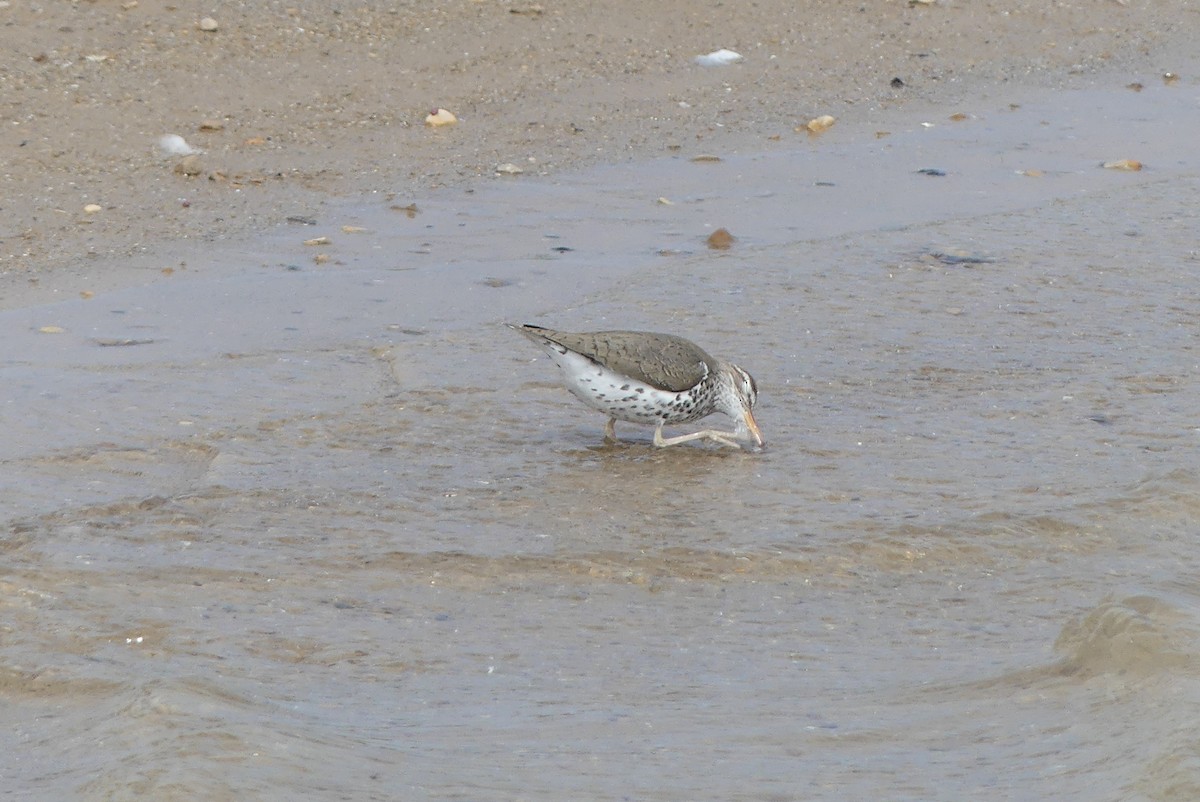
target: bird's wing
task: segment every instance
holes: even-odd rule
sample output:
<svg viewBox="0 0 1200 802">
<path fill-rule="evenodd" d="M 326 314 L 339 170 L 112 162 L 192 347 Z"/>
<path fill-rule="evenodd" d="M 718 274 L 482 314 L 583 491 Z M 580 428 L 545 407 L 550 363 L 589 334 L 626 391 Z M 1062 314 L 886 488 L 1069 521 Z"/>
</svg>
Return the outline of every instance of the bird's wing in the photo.
<svg viewBox="0 0 1200 802">
<path fill-rule="evenodd" d="M 535 341 L 542 340 L 570 349 L 616 372 L 642 383 L 670 392 L 682 392 L 698 384 L 716 365 L 716 361 L 702 349 L 686 339 L 672 335 L 647 332 L 611 331 L 588 333 L 568 333 L 532 326 L 522 326 L 517 329 Z"/>
</svg>

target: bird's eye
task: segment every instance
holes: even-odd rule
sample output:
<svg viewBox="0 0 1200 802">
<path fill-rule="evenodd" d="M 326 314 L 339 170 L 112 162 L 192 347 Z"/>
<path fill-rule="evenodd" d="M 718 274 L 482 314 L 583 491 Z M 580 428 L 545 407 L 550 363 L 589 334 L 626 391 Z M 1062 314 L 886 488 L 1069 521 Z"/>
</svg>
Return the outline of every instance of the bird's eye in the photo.
<svg viewBox="0 0 1200 802">
<path fill-rule="evenodd" d="M 742 374 L 742 388 L 744 393 L 747 397 L 752 405 L 756 402 L 757 394 L 757 387 L 753 377 L 743 371 Z"/>
</svg>

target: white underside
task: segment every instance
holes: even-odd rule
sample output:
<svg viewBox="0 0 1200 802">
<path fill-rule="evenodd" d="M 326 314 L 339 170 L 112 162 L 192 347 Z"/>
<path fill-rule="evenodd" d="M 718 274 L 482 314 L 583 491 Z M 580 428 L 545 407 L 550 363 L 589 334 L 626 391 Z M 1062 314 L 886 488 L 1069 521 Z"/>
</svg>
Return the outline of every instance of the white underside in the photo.
<svg viewBox="0 0 1200 802">
<path fill-rule="evenodd" d="M 661 390 L 604 369 L 591 360 L 574 352 L 553 346 L 546 349 L 563 372 L 565 383 L 570 392 L 588 406 L 618 420 L 639 423 L 655 424 L 662 419 L 662 412 L 671 405 L 678 403 L 683 394 Z"/>
</svg>

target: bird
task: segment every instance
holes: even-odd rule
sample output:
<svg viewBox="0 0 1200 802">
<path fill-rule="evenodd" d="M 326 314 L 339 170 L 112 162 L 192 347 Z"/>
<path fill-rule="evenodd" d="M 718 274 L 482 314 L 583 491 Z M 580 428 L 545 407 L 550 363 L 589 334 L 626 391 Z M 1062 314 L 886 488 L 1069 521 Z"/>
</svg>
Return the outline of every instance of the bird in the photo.
<svg viewBox="0 0 1200 802">
<path fill-rule="evenodd" d="M 687 339 L 669 334 L 623 330 L 576 333 L 558 331 L 534 325 L 505 324 L 543 348 L 561 370 L 566 388 L 586 405 L 609 416 L 604 435 L 605 443 L 616 443 L 616 420 L 655 425 L 653 443 L 660 448 L 698 440 L 705 440 L 740 449 L 743 441 L 762 448 L 766 443 L 751 411 L 757 400 L 757 385 L 750 374 L 735 364 L 715 358 Z M 663 426 L 693 422 L 719 411 L 735 420 L 735 432 L 711 429 L 670 437 L 663 437 Z"/>
</svg>

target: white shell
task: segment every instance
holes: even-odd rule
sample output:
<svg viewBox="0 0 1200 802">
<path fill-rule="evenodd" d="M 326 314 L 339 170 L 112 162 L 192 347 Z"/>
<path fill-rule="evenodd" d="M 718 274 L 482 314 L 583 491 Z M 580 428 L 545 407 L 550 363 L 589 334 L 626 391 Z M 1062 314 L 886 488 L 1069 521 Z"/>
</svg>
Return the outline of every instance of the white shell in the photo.
<svg viewBox="0 0 1200 802">
<path fill-rule="evenodd" d="M 722 48 L 718 50 L 695 58 L 695 63 L 701 66 L 723 66 L 743 61 L 744 59 L 742 55 L 734 51 Z"/>
<path fill-rule="evenodd" d="M 170 134 L 161 137 L 158 141 L 158 145 L 162 152 L 167 155 L 176 156 L 186 156 L 195 154 L 200 152 L 190 146 L 180 135 Z"/>
<path fill-rule="evenodd" d="M 432 127 L 439 127 L 457 124 L 457 117 L 451 112 L 443 108 L 438 107 L 425 118 L 425 124 Z"/>
<path fill-rule="evenodd" d="M 817 117 L 809 121 L 804 127 L 811 133 L 819 133 L 833 126 L 837 119 L 831 115 L 826 114 Z"/>
</svg>

